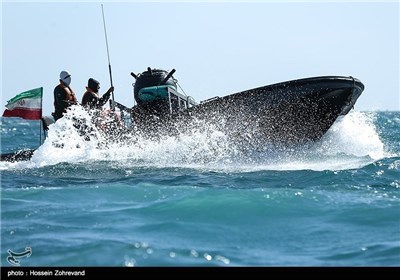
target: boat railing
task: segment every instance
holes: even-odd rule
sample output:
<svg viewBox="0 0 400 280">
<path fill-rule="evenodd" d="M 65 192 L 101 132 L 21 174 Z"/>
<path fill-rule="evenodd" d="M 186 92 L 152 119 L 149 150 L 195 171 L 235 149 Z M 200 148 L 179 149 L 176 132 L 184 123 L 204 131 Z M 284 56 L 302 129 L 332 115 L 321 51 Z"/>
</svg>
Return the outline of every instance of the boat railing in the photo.
<svg viewBox="0 0 400 280">
<path fill-rule="evenodd" d="M 124 127 L 130 127 L 131 125 L 131 108 L 129 108 L 122 104 L 116 101 L 112 100 L 110 100 L 110 108 L 118 109 L 119 111 L 119 116 L 124 125 Z"/>
<path fill-rule="evenodd" d="M 173 88 L 168 86 L 167 90 L 168 94 L 168 106 L 169 114 L 172 115 L 178 114 L 187 111 L 191 108 L 197 104 L 193 97 L 184 95 Z M 127 107 L 119 102 L 110 100 L 110 108 L 114 108 L 119 111 L 119 116 L 125 127 L 130 127 L 132 124 L 132 119 L 131 115 L 132 111 L 132 108 Z"/>
<path fill-rule="evenodd" d="M 181 112 L 189 109 L 197 104 L 193 98 L 189 96 L 184 95 L 180 93 L 173 88 L 172 87 L 168 87 L 167 89 L 168 93 L 168 97 L 169 113 L 172 114 Z"/>
<path fill-rule="evenodd" d="M 216 96 L 202 101 L 200 103 L 202 104 L 207 103 L 212 101 L 217 100 L 221 97 L 218 96 Z"/>
</svg>

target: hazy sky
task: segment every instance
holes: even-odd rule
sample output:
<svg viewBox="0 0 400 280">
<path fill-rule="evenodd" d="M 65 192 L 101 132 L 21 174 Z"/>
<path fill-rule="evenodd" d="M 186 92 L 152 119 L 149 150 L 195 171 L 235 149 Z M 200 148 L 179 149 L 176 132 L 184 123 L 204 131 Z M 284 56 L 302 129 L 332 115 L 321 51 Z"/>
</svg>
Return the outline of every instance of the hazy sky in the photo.
<svg viewBox="0 0 400 280">
<path fill-rule="evenodd" d="M 316 76 L 335 75 L 356 77 L 365 84 L 365 90 L 355 105 L 355 110 L 400 110 L 399 77 L 399 2 L 295 2 L 240 2 L 236 1 L 212 2 L 112 2 L 108 1 L 98 2 L 30 2 L 4 1 L 2 5 L 2 111 L 7 101 L 19 93 L 37 87 L 44 87 L 44 115 L 49 115 L 53 110 L 53 89 L 58 83 L 60 70 L 69 70 L 72 75 L 72 87 L 81 101 L 88 78 L 92 77 L 100 81 L 102 94 L 110 87 L 107 54 L 100 3 L 104 3 L 105 16 L 116 101 L 130 107 L 134 104 L 131 72 L 140 73 L 148 68 L 177 69 L 175 75 L 184 91 L 198 102 L 216 96 L 222 96 L 247 89 L 290 80 Z"/>
</svg>

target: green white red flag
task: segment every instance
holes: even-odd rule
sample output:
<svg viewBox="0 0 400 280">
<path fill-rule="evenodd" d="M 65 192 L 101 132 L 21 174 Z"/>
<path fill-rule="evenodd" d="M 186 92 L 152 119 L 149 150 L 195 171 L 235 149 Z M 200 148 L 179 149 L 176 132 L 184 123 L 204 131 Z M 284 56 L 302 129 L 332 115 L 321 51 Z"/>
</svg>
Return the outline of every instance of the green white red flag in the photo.
<svg viewBox="0 0 400 280">
<path fill-rule="evenodd" d="M 33 120 L 40 120 L 42 117 L 42 104 L 43 88 L 41 87 L 24 92 L 19 94 L 13 98 L 9 100 L 6 106 L 7 109 L 3 112 L 3 117 L 20 117 L 24 119 Z"/>
</svg>

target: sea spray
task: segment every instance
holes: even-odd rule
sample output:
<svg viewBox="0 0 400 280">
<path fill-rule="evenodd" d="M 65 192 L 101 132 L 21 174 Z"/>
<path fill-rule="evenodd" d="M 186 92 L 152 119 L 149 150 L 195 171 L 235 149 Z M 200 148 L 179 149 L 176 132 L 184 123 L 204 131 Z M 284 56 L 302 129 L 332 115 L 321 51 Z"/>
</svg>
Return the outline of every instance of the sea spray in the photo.
<svg viewBox="0 0 400 280">
<path fill-rule="evenodd" d="M 349 155 L 353 155 L 361 157 L 364 156 L 369 156 L 374 159 L 378 159 L 385 156 L 384 146 L 381 140 L 374 124 L 376 120 L 376 113 L 372 112 L 365 113 L 363 112 L 355 111 L 343 117 L 340 117 L 327 133 L 323 137 L 316 147 L 315 152 L 322 153 L 326 155 L 341 153 Z"/>
<path fill-rule="evenodd" d="M 205 121 L 197 121 L 187 125 L 185 129 L 180 130 L 174 135 L 162 135 L 157 138 L 152 138 L 145 134 L 135 130 L 113 139 L 108 139 L 106 134 L 93 124 L 93 116 L 79 106 L 73 106 L 64 117 L 49 127 L 48 136 L 41 147 L 35 152 L 31 160 L 27 162 L 10 164 L 2 163 L 8 166 L 23 166 L 32 168 L 56 164 L 64 162 L 73 163 L 92 161 L 111 161 L 128 166 L 145 166 L 206 168 L 224 171 L 239 170 L 243 171 L 268 170 L 301 170 L 305 169 L 318 170 L 338 170 L 361 167 L 384 157 L 386 153 L 374 123 L 376 117 L 374 113 L 367 113 L 354 111 L 340 118 L 320 141 L 297 147 L 275 148 L 267 143 L 261 149 L 248 147 L 244 150 L 223 131 L 207 124 Z M 89 139 L 77 127 L 77 121 L 85 126 L 86 131 L 90 131 Z"/>
</svg>

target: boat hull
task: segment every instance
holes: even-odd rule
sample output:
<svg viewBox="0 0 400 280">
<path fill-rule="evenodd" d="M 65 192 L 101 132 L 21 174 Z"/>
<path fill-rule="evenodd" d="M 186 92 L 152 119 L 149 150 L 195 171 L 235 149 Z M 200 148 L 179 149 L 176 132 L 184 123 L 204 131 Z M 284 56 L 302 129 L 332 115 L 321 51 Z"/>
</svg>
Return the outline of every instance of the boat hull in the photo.
<svg viewBox="0 0 400 280">
<path fill-rule="evenodd" d="M 351 77 L 325 76 L 290 81 L 257 88 L 206 101 L 193 108 L 192 116 L 209 120 L 215 124 L 223 120 L 226 131 L 233 135 L 245 135 L 257 138 L 265 142 L 284 145 L 318 140 L 324 135 L 340 115 L 345 115 L 351 110 L 364 89 L 364 85 L 357 79 Z"/>
<path fill-rule="evenodd" d="M 21 150 L 14 152 L 7 153 L 1 154 L 1 158 L 0 156 L 1 161 L 15 162 L 20 161 L 25 161 L 30 160 L 34 152 L 33 148 L 28 150 Z"/>
</svg>

